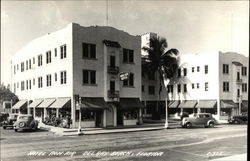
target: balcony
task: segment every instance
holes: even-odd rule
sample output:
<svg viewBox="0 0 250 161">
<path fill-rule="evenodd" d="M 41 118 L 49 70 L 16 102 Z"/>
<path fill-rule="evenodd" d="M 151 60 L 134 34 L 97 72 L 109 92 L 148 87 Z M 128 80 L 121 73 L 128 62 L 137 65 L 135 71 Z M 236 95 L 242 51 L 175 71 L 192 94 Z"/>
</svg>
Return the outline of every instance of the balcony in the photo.
<svg viewBox="0 0 250 161">
<path fill-rule="evenodd" d="M 242 79 L 236 79 L 236 83 L 239 84 L 243 83 L 242 82 Z"/>
<path fill-rule="evenodd" d="M 115 66 L 108 66 L 108 73 L 111 74 L 118 74 L 119 72 L 119 67 Z"/>
<path fill-rule="evenodd" d="M 119 96 L 119 91 L 109 90 L 108 93 L 108 97 L 111 98 L 118 98 Z"/>
</svg>

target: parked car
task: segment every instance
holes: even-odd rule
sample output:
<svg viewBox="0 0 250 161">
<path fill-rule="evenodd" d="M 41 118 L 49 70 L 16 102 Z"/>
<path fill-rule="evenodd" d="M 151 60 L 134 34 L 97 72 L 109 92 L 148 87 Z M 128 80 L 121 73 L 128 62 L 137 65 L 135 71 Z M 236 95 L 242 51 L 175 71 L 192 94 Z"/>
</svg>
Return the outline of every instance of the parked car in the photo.
<svg viewBox="0 0 250 161">
<path fill-rule="evenodd" d="M 28 129 L 37 130 L 38 126 L 39 121 L 38 123 L 38 121 L 34 119 L 32 115 L 24 114 L 22 114 L 17 117 L 17 121 L 14 124 L 14 129 L 16 133 L 19 130 L 26 130 Z"/>
<path fill-rule="evenodd" d="M 191 117 L 184 117 L 182 121 L 181 122 L 182 127 L 191 128 L 189 127 L 196 126 L 213 127 L 214 127 L 215 123 L 216 125 L 216 120 L 214 119 L 210 113 L 199 113 L 197 114 L 196 114 Z"/>
<path fill-rule="evenodd" d="M 232 116 L 231 118 L 229 118 L 228 122 L 231 124 L 247 124 L 248 120 L 248 116 L 244 115 L 240 115 L 236 116 Z"/>
<path fill-rule="evenodd" d="M 6 121 L 3 121 L 3 126 L 2 124 L 3 128 L 4 129 L 9 128 L 13 128 L 15 122 L 16 122 L 18 115 L 17 113 L 12 113 L 14 114 L 9 114 L 9 115 Z"/>
<path fill-rule="evenodd" d="M 3 112 L 1 112 L 0 115 L 0 125 L 2 126 L 4 121 L 8 121 L 7 120 L 9 116 L 9 113 Z"/>
</svg>

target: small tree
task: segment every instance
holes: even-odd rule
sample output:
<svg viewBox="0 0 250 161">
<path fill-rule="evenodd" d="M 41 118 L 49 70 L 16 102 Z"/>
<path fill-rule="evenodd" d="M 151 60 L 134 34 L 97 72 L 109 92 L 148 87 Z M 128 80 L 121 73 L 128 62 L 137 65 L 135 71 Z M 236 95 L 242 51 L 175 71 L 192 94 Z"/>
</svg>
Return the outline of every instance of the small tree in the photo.
<svg viewBox="0 0 250 161">
<path fill-rule="evenodd" d="M 164 85 L 167 92 L 167 87 L 171 79 L 175 79 L 177 74 L 179 63 L 179 53 L 177 49 L 174 49 L 166 50 L 168 46 L 166 39 L 158 36 L 156 37 L 150 38 L 149 45 L 149 47 L 143 47 L 142 49 L 148 53 L 148 54 L 143 57 L 143 62 L 144 62 L 142 66 L 143 70 L 143 72 L 147 73 L 148 75 L 149 76 L 153 74 L 158 73 L 159 79 L 159 90 L 158 92 L 159 98 L 162 91 L 160 87 L 161 87 L 162 81 Z M 165 128 L 169 127 L 168 126 L 168 113 L 167 102 L 166 105 L 166 117 Z M 159 107 L 158 99 L 157 101 L 157 112 L 158 110 L 158 105 Z"/>
<path fill-rule="evenodd" d="M 18 102 L 19 100 L 17 96 L 13 93 L 11 92 L 9 88 L 5 87 L 4 84 L 1 84 L 0 87 L 0 104 L 2 105 L 4 101 L 12 101 L 12 104 L 14 104 Z"/>
</svg>

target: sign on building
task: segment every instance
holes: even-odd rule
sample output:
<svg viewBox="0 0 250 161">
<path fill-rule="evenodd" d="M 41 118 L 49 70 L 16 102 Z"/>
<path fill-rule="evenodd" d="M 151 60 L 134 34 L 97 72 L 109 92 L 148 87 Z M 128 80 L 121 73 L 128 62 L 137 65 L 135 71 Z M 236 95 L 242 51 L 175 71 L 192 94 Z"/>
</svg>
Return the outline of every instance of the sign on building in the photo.
<svg viewBox="0 0 250 161">
<path fill-rule="evenodd" d="M 121 72 L 119 76 L 121 81 L 129 79 L 129 74 L 131 73 L 127 72 L 123 72 L 122 74 Z"/>
</svg>

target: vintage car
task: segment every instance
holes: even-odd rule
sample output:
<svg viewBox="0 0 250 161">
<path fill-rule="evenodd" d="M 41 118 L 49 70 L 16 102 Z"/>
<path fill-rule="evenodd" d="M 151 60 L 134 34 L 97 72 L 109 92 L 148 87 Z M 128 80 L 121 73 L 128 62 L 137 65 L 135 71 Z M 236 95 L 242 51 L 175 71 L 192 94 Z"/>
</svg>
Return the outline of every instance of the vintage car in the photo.
<svg viewBox="0 0 250 161">
<path fill-rule="evenodd" d="M 3 129 L 9 128 L 13 128 L 15 122 L 16 122 L 18 115 L 17 113 L 12 113 L 14 114 L 9 114 L 9 115 L 6 121 L 3 121 L 3 125 L 2 123 Z"/>
<path fill-rule="evenodd" d="M 22 114 L 18 116 L 17 120 L 14 124 L 14 129 L 16 133 L 19 130 L 26 130 L 30 129 L 33 130 L 37 130 L 38 126 L 39 121 L 38 123 L 38 121 L 34 119 L 32 115 L 24 114 Z"/>
<path fill-rule="evenodd" d="M 189 127 L 196 126 L 213 127 L 214 127 L 215 123 L 216 125 L 216 120 L 214 119 L 210 113 L 197 113 L 199 114 L 195 114 L 191 117 L 184 117 L 182 121 L 181 122 L 182 127 L 191 128 Z"/>
<path fill-rule="evenodd" d="M 248 116 L 244 115 L 239 115 L 237 116 L 233 116 L 228 120 L 229 124 L 247 124 L 248 120 Z"/>
</svg>

